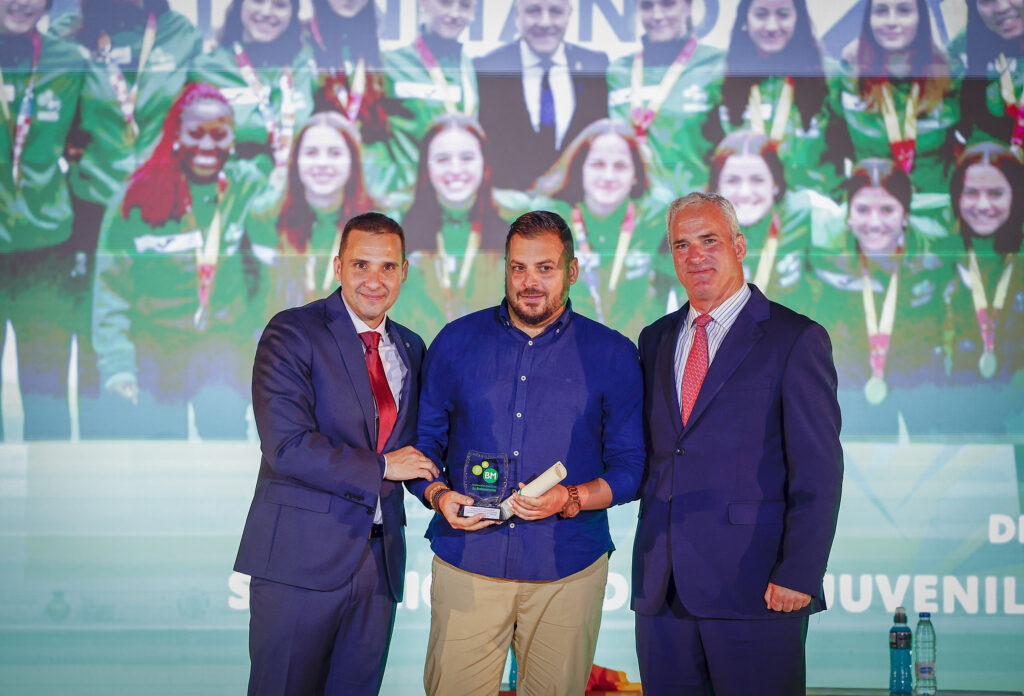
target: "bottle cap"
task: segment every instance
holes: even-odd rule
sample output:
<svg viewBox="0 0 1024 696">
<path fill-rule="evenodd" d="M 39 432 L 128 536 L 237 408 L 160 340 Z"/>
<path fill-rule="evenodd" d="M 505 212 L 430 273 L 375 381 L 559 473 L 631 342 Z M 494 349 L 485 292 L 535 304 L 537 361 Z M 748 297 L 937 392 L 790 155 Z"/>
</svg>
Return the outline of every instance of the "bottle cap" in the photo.
<svg viewBox="0 0 1024 696">
<path fill-rule="evenodd" d="M 922 619 L 930 619 L 931 613 L 929 612 L 920 612 L 918 616 Z"/>
<path fill-rule="evenodd" d="M 907 618 L 906 611 L 904 607 L 901 606 L 896 608 L 894 619 L 894 623 L 907 623 Z"/>
</svg>

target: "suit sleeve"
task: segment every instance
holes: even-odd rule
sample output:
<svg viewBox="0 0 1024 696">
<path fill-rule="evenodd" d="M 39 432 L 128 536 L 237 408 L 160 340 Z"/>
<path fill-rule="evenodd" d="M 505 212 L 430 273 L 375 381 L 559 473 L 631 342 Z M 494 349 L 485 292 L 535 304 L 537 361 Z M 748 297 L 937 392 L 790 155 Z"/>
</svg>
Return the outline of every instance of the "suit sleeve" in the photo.
<svg viewBox="0 0 1024 696">
<path fill-rule="evenodd" d="M 362 494 L 365 500 L 375 500 L 379 494 L 384 474 L 384 457 L 372 449 L 355 447 L 343 442 L 333 441 L 319 430 L 314 409 L 317 397 L 312 382 L 312 351 L 310 339 L 298 321 L 283 312 L 272 319 L 260 339 L 255 358 L 252 385 L 254 414 L 260 438 L 262 452 L 269 466 L 277 473 L 297 480 L 309 486 L 337 495 L 351 498 L 355 494 Z"/>
<path fill-rule="evenodd" d="M 819 593 L 836 528 L 843 474 L 843 454 L 839 439 L 841 419 L 837 396 L 837 379 L 828 334 L 819 324 L 812 324 L 798 339 L 786 363 L 782 381 L 782 410 L 785 466 L 787 470 L 786 510 L 780 558 L 769 579 L 777 585 L 815 596 Z"/>
<path fill-rule="evenodd" d="M 449 415 L 453 407 L 449 387 L 454 381 L 447 377 L 448 364 L 445 359 L 444 334 L 443 329 L 427 351 L 422 370 L 422 383 L 418 414 L 418 423 L 416 448 L 436 464 L 440 472 L 438 477 L 430 481 L 418 478 L 407 487 L 425 505 L 430 506 L 423 498 L 423 494 L 427 487 L 436 481 L 448 484 L 444 467 L 448 446 Z"/>
</svg>

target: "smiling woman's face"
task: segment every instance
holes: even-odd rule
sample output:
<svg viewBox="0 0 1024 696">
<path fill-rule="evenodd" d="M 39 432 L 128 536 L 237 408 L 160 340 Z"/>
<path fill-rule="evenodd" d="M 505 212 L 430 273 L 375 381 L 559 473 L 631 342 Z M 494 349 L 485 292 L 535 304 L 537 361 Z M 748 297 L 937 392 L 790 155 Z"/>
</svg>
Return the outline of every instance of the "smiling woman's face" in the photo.
<svg viewBox="0 0 1024 696">
<path fill-rule="evenodd" d="M 297 167 L 299 179 L 311 200 L 324 200 L 336 198 L 348 182 L 351 175 L 352 157 L 347 143 L 342 135 L 335 129 L 326 125 L 314 125 L 306 130 L 298 149 L 297 160 Z"/>
<path fill-rule="evenodd" d="M 0 34 L 25 34 L 33 30 L 46 11 L 46 0 L 0 0 Z"/>
<path fill-rule="evenodd" d="M 292 18 L 294 7 L 292 0 L 243 0 L 240 18 L 243 30 L 243 41 L 259 43 L 269 43 L 278 39 L 287 28 Z"/>
<path fill-rule="evenodd" d="M 597 214 L 605 214 L 617 208 L 627 197 L 636 179 L 636 172 L 630 147 L 624 138 L 614 133 L 605 133 L 594 139 L 582 166 L 582 185 L 586 202 L 591 210 Z"/>
<path fill-rule="evenodd" d="M 876 41 L 883 50 L 890 52 L 898 52 L 907 50 L 915 39 L 919 30 L 920 18 L 915 0 L 872 0 L 870 10 L 870 26 Z"/>
<path fill-rule="evenodd" d="M 447 128 L 434 137 L 429 146 L 427 154 L 428 175 L 440 202 L 448 207 L 461 208 L 475 195 L 483 180 L 484 162 L 479 142 L 475 136 L 461 128 Z"/>
<path fill-rule="evenodd" d="M 776 185 L 770 169 L 761 155 L 737 154 L 727 158 L 719 176 L 718 193 L 727 199 L 733 205 L 740 225 L 746 227 L 754 224 L 763 219 L 771 209 L 774 200 Z"/>
<path fill-rule="evenodd" d="M 965 172 L 963 189 L 958 202 L 961 216 L 974 233 L 980 236 L 993 235 L 1009 218 L 1013 202 L 1012 188 L 1007 178 L 1000 169 L 988 163 L 980 162 L 967 168 Z"/>
<path fill-rule="evenodd" d="M 900 202 L 883 187 L 868 186 L 857 191 L 851 199 L 848 220 L 850 229 L 858 241 L 862 251 L 869 256 L 883 256 L 893 254 L 904 242 L 904 224 L 906 212 Z"/>
<path fill-rule="evenodd" d="M 191 104 L 183 110 L 181 126 L 177 142 L 178 146 L 178 156 L 183 168 L 192 179 L 199 181 L 209 181 L 216 177 L 230 156 L 235 137 L 233 114 L 231 108 L 217 100 L 209 99 L 202 99 Z"/>
</svg>

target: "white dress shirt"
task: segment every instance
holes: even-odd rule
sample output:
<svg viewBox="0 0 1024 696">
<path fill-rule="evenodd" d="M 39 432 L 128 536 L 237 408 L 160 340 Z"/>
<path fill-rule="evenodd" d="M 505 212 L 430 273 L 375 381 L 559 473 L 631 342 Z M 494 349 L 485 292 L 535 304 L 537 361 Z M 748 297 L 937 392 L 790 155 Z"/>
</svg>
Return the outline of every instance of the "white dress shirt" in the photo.
<svg viewBox="0 0 1024 696">
<path fill-rule="evenodd" d="M 554 99 L 555 115 L 555 148 L 561 149 L 564 137 L 569 127 L 575 108 L 575 93 L 563 41 L 550 57 L 552 61 L 549 77 L 549 81 Z M 544 72 L 541 62 L 541 57 L 533 51 L 523 39 L 519 43 L 521 58 L 523 95 L 534 132 L 540 132 L 541 100 L 541 85 Z"/>
<path fill-rule="evenodd" d="M 372 329 L 356 315 L 347 303 L 342 293 L 342 300 L 355 328 L 357 335 L 369 331 L 374 331 L 381 335 L 378 348 L 390 390 L 394 398 L 397 410 L 400 406 L 402 387 L 408 373 L 408 369 L 402 359 L 396 346 L 385 329 L 387 322 L 386 314 L 376 329 Z M 382 513 L 378 497 L 374 518 L 374 524 L 382 524 Z M 365 357 L 366 347 L 360 340 Z M 387 470 L 387 463 L 385 458 L 385 475 Z M 379 413 L 375 402 L 375 413 Z"/>
<path fill-rule="evenodd" d="M 708 364 L 709 368 L 718 350 L 742 309 L 750 298 L 751 292 L 747 284 L 743 283 L 741 288 L 717 307 L 709 312 L 713 320 L 706 326 L 708 342 Z M 682 403 L 681 395 L 682 383 L 687 358 L 693 343 L 695 332 L 694 328 L 696 319 L 701 313 L 695 310 L 691 304 L 688 314 L 679 331 L 676 343 L 674 365 L 675 386 L 677 394 L 678 403 Z"/>
</svg>

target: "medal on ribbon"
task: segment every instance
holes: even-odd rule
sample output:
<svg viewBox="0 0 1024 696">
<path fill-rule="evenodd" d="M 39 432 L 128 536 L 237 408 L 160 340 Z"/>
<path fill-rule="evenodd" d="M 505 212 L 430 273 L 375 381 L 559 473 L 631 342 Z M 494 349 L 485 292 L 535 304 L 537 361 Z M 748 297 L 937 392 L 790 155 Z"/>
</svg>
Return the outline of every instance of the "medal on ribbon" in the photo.
<svg viewBox="0 0 1024 696">
<path fill-rule="evenodd" d="M 755 132 L 769 137 L 776 145 L 783 140 L 794 100 L 795 83 L 792 77 L 786 77 L 781 88 L 779 98 L 772 112 L 772 119 L 770 131 L 766 130 L 763 114 L 763 102 L 759 85 L 755 84 L 751 86 L 747 106 L 751 128 Z"/>
<path fill-rule="evenodd" d="M 105 66 L 111 86 L 125 122 L 124 137 L 128 144 L 134 144 L 139 134 L 139 127 L 135 117 L 135 113 L 142 75 L 156 41 L 157 21 L 155 13 L 150 13 L 143 34 L 134 84 L 129 89 L 125 76 L 112 57 L 112 43 L 107 32 L 102 32 L 98 39 L 98 58 Z"/>
<path fill-rule="evenodd" d="M 357 62 L 351 77 L 344 71 L 331 71 L 331 80 L 335 85 L 333 91 L 329 90 L 327 94 L 333 94 L 334 100 L 343 115 L 351 123 L 356 124 L 366 89 L 366 70 L 365 61 L 361 56 Z"/>
<path fill-rule="evenodd" d="M 221 211 L 228 185 L 226 175 L 220 171 L 217 182 L 217 205 L 206 236 L 202 244 L 196 248 L 197 285 L 198 307 L 193 317 L 194 328 L 201 333 L 207 331 L 210 311 L 210 303 L 219 257 L 221 230 Z M 188 215 L 188 219 L 193 229 L 200 230 L 190 203 Z"/>
<path fill-rule="evenodd" d="M 899 273 L 899 268 L 902 257 L 902 247 L 895 252 L 897 260 L 886 291 L 880 319 L 876 312 L 872 282 L 865 258 L 861 254 L 862 296 L 869 349 L 869 362 L 871 375 L 864 387 L 865 397 L 870 404 L 878 405 L 886 398 L 888 389 L 885 379 L 885 368 L 895 321 Z"/>
<path fill-rule="evenodd" d="M 340 246 L 342 231 L 339 227 L 335 232 L 331 247 L 326 250 L 326 267 L 320 285 L 321 291 L 331 291 L 336 281 L 332 261 L 336 251 Z M 304 286 L 308 296 L 317 292 L 316 271 L 319 260 L 325 254 L 318 254 L 310 245 L 305 255 Z"/>
<path fill-rule="evenodd" d="M 909 176 L 913 169 L 916 150 L 917 126 L 917 113 L 921 87 L 919 82 L 915 81 L 911 87 L 911 91 L 906 103 L 903 127 L 901 129 L 890 85 L 887 81 L 881 84 L 881 100 L 879 106 L 882 115 L 886 133 L 894 159 Z"/>
<path fill-rule="evenodd" d="M 12 179 L 15 187 L 20 186 L 21 172 L 20 163 L 33 121 L 35 96 L 34 91 L 38 65 L 41 54 L 41 35 L 37 32 L 32 32 L 32 40 L 33 54 L 29 79 L 19 105 L 15 121 L 12 142 Z M 0 69 L 0 102 L 3 106 L 3 112 L 6 123 L 11 124 L 10 109 L 4 96 L 6 92 L 2 69 Z"/>
<path fill-rule="evenodd" d="M 279 127 L 278 120 L 270 102 L 271 88 L 260 81 L 256 71 L 243 48 L 239 42 L 235 42 L 233 46 L 236 64 L 248 88 L 256 100 L 258 109 L 263 119 L 268 136 L 268 142 L 275 154 L 277 150 L 276 145 L 279 139 Z"/>
<path fill-rule="evenodd" d="M 978 363 L 979 372 L 984 379 L 992 379 L 998 370 L 998 362 L 995 351 L 995 336 L 998 323 L 998 316 L 1004 305 L 1009 292 L 1009 288 L 1014 268 L 1013 257 L 1008 255 L 996 286 L 995 293 L 990 307 L 976 254 L 973 249 L 968 249 L 968 263 L 971 285 L 972 301 L 983 345 L 983 351 Z"/>
<path fill-rule="evenodd" d="M 999 71 L 1000 92 L 1004 102 L 1005 114 L 1014 120 L 1010 141 L 1010 150 L 1019 160 L 1024 161 L 1024 88 L 1018 101 L 1013 81 L 1013 75 L 1005 55 L 1001 52 L 997 59 L 997 67 Z"/>
<path fill-rule="evenodd" d="M 634 55 L 631 72 L 630 99 L 631 122 L 638 140 L 645 142 L 649 129 L 675 84 L 690 63 L 697 49 L 697 39 L 692 35 L 666 71 L 654 95 L 645 106 L 641 95 L 644 69 L 642 52 L 638 52 Z"/>
<path fill-rule="evenodd" d="M 766 294 L 770 280 L 780 241 L 781 222 L 778 213 L 773 210 L 771 222 L 766 239 L 759 258 L 753 281 L 762 292 Z"/>
<path fill-rule="evenodd" d="M 442 231 L 440 229 L 436 235 L 437 250 L 438 256 L 436 266 L 439 284 L 445 296 L 446 308 L 446 317 L 449 322 L 457 317 L 454 306 L 453 286 L 449 271 L 449 262 L 450 258 L 446 250 Z M 479 220 L 472 223 L 455 286 L 460 291 L 464 290 L 468 282 L 473 264 L 480 247 L 482 239 L 482 224 Z M 456 258 L 453 265 L 458 265 L 458 259 Z"/>
<path fill-rule="evenodd" d="M 458 114 L 459 110 L 456 103 L 452 98 L 447 80 L 442 69 L 423 38 L 422 34 L 418 34 L 414 42 L 414 46 L 422 61 L 433 83 L 435 90 L 444 102 L 446 113 L 451 114 Z M 467 65 L 463 63 L 460 67 L 462 94 L 462 113 L 467 116 L 473 116 L 476 110 L 476 96 Z"/>
</svg>

